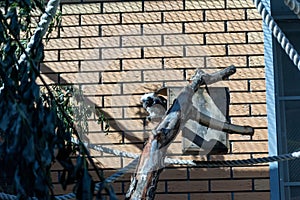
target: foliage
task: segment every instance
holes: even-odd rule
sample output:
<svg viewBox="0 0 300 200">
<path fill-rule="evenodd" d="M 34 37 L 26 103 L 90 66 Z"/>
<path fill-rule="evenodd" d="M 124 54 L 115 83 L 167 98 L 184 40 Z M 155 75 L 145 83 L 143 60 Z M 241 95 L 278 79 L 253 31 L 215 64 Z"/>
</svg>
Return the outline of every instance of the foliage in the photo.
<svg viewBox="0 0 300 200">
<path fill-rule="evenodd" d="M 88 172 L 88 165 L 95 167 L 94 163 L 85 147 L 82 143 L 76 144 L 72 143 L 71 137 L 80 137 L 75 127 L 74 122 L 80 120 L 85 124 L 80 124 L 82 133 L 86 132 L 86 122 L 85 117 L 89 117 L 89 112 L 85 112 L 84 116 L 80 116 L 81 110 L 71 109 L 68 96 L 71 92 L 71 88 L 63 89 L 58 87 L 51 90 L 46 86 L 47 92 L 41 93 L 40 88 L 35 81 L 39 76 L 37 65 L 43 60 L 43 45 L 41 41 L 33 47 L 31 51 L 26 53 L 26 59 L 20 61 L 20 56 L 25 54 L 25 46 L 29 40 L 22 37 L 32 35 L 31 29 L 34 18 L 31 11 L 42 12 L 45 10 L 43 0 L 6 0 L 0 2 L 0 84 L 1 88 L 0 93 L 0 178 L 3 182 L 0 186 L 0 191 L 9 192 L 18 195 L 18 199 L 29 199 L 34 196 L 40 199 L 49 199 L 51 194 L 53 194 L 50 170 L 54 162 L 59 162 L 63 168 L 63 172 L 60 178 L 60 181 L 64 189 L 68 184 L 76 183 L 75 192 L 80 199 L 91 199 L 93 193 L 94 182 Z M 72 161 L 72 157 L 76 157 L 76 162 Z M 96 168 L 100 180 L 103 180 Z M 72 113 L 75 118 L 72 118 Z"/>
</svg>

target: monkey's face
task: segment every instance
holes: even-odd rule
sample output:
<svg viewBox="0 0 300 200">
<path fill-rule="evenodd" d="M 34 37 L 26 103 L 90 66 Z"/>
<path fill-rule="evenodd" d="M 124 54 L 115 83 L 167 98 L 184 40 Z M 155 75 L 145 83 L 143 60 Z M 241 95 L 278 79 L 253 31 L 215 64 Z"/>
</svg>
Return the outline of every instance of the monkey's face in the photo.
<svg viewBox="0 0 300 200">
<path fill-rule="evenodd" d="M 154 100 L 155 98 L 154 93 L 146 93 L 148 94 L 144 94 L 141 98 L 141 101 L 143 105 L 143 106 L 146 110 L 147 108 L 152 106 L 154 104 Z"/>
<path fill-rule="evenodd" d="M 142 96 L 141 101 L 143 105 L 143 106 L 147 111 L 149 114 L 149 116 L 147 118 L 150 120 L 156 120 L 154 119 L 160 120 L 165 113 L 167 105 L 167 100 L 163 97 L 155 95 L 157 94 L 151 93 L 149 93 Z"/>
</svg>

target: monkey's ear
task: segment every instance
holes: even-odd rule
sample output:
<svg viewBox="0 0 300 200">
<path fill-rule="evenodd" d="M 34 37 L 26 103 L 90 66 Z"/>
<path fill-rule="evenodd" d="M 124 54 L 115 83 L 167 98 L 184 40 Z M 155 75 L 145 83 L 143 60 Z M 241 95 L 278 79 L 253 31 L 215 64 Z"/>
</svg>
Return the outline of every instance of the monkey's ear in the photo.
<svg viewBox="0 0 300 200">
<path fill-rule="evenodd" d="M 167 87 L 163 87 L 155 91 L 155 94 L 165 96 L 169 95 L 168 94 L 168 88 Z"/>
</svg>

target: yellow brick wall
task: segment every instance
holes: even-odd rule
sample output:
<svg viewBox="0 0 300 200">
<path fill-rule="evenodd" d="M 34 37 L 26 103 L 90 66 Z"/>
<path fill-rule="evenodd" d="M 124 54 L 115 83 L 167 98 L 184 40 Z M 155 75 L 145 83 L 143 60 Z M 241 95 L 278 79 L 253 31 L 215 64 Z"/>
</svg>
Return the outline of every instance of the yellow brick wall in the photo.
<svg viewBox="0 0 300 200">
<path fill-rule="evenodd" d="M 119 2 L 82 0 L 65 0 L 61 2 L 62 27 L 45 46 L 45 59 L 40 71 L 50 84 L 73 84 L 84 91 L 87 99 L 106 114 L 110 121 L 111 129 L 110 134 L 105 134 L 95 120 L 96 116 L 89 120 L 90 127 L 89 142 L 121 150 L 139 153 L 147 136 L 154 125 L 145 122 L 146 114 L 139 101 L 144 93 L 153 91 L 163 86 L 169 87 L 186 85 L 188 77 L 193 74 L 196 68 L 203 68 L 207 72 L 212 72 L 233 64 L 237 67 L 237 72 L 230 80 L 220 82 L 214 85 L 230 87 L 230 122 L 241 125 L 252 125 L 255 129 L 254 137 L 235 135 L 229 135 L 229 150 L 227 155 L 196 156 L 182 155 L 181 146 L 181 134 L 170 147 L 169 154 L 176 158 L 189 159 L 222 160 L 255 158 L 268 155 L 268 146 L 266 111 L 265 78 L 264 67 L 262 21 L 251 0 L 188 0 L 166 1 L 129 1 Z M 161 175 L 157 191 L 156 199 L 181 199 L 246 200 L 250 199 L 265 200 L 269 199 L 269 170 L 267 164 L 253 167 L 228 167 L 212 169 L 177 166 L 168 166 Z M 95 158 L 105 168 L 104 175 L 109 176 L 117 169 L 126 165 L 130 160 L 91 151 Z M 130 173 L 114 184 L 115 191 L 121 200 L 129 187 Z M 56 194 L 67 193 L 57 184 L 54 189 Z M 53 172 L 54 181 L 58 182 L 59 169 Z"/>
</svg>

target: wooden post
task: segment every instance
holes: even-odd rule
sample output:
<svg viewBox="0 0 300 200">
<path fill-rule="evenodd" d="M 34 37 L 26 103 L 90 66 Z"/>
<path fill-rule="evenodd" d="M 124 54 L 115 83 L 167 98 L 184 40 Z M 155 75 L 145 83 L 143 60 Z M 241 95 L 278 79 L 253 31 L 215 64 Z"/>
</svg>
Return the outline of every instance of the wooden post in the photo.
<svg viewBox="0 0 300 200">
<path fill-rule="evenodd" d="M 194 93 L 198 90 L 199 86 L 206 84 L 211 84 L 228 78 L 228 77 L 236 72 L 236 68 L 233 66 L 229 67 L 212 74 L 207 74 L 199 69 L 196 72 L 192 79 L 190 84 L 184 87 L 175 100 L 173 104 L 166 113 L 162 120 L 154 130 L 152 130 L 152 134 L 149 138 L 144 148 L 142 153 L 134 175 L 132 177 L 130 186 L 126 195 L 126 199 L 134 200 L 143 199 L 151 200 L 155 198 L 155 193 L 159 176 L 164 166 L 164 161 L 167 148 L 190 117 L 196 111 L 193 107 L 192 100 Z M 218 120 L 209 120 L 207 116 L 202 113 L 199 113 L 197 119 L 203 125 L 218 129 L 227 131 L 231 133 L 247 134 L 252 135 L 254 131 L 251 127 L 243 127 L 227 124 L 223 127 Z"/>
</svg>

